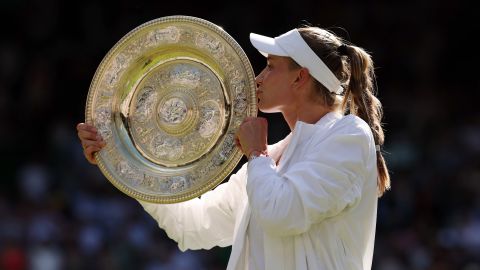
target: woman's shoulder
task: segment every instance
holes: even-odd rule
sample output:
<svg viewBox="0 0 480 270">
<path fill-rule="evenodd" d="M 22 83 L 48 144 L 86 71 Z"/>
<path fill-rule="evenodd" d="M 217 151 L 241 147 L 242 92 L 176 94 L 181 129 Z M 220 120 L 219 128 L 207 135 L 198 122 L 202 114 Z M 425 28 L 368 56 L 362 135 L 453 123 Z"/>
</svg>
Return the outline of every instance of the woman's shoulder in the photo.
<svg viewBox="0 0 480 270">
<path fill-rule="evenodd" d="M 363 134 L 367 136 L 372 136 L 371 130 L 369 125 L 364 120 L 357 116 L 352 114 L 349 114 L 337 120 L 337 121 L 332 127 L 332 132 L 335 133 L 346 133 L 359 134 Z"/>
<path fill-rule="evenodd" d="M 356 141 L 363 142 L 362 144 L 370 144 L 373 140 L 373 136 L 369 126 L 366 122 L 359 117 L 351 114 L 341 117 L 340 117 L 330 124 L 329 126 L 317 129 L 315 133 L 311 139 L 311 144 L 316 145 L 321 145 L 325 143 L 331 142 L 331 140 L 337 138 L 343 141 L 345 137 L 358 140 Z"/>
</svg>

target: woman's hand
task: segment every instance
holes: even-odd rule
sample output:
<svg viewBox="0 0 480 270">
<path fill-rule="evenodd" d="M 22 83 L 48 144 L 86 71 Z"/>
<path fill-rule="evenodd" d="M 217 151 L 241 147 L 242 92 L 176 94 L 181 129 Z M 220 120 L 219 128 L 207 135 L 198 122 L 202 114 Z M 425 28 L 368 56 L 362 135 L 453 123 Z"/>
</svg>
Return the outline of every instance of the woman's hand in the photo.
<svg viewBox="0 0 480 270">
<path fill-rule="evenodd" d="M 236 145 L 240 148 L 243 153 L 248 158 L 253 151 L 257 151 L 263 153 L 267 153 L 267 143 L 268 123 L 265 118 L 257 117 L 247 117 L 240 126 L 236 134 L 235 141 Z"/>
<path fill-rule="evenodd" d="M 82 145 L 83 151 L 86 158 L 91 164 L 97 164 L 96 159 L 95 161 L 94 153 L 101 150 L 106 144 L 98 133 L 96 128 L 94 126 L 84 123 L 79 123 L 77 126 L 77 133 Z"/>
</svg>

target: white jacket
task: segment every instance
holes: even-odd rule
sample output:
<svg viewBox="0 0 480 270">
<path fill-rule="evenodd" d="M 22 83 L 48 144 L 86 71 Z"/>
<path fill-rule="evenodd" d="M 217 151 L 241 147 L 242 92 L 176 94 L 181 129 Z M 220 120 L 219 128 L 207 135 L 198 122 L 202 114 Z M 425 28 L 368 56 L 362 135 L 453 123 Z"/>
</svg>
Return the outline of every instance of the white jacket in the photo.
<svg viewBox="0 0 480 270">
<path fill-rule="evenodd" d="M 245 165 L 224 184 L 198 198 L 183 203 L 164 205 L 140 202 L 144 208 L 179 246 L 180 250 L 193 249 L 209 249 L 215 246 L 233 246 L 227 269 L 243 270 L 247 268 L 245 249 L 246 231 L 251 214 L 255 216 L 264 232 L 265 269 L 272 270 L 331 269 L 371 269 L 374 244 L 377 202 L 377 176 L 375 144 L 369 126 L 361 119 L 352 115 L 345 116 L 335 113 L 328 113 L 315 124 L 308 124 L 298 121 L 292 133 L 285 139 L 269 148 L 270 157 L 260 157 Z M 281 155 L 279 166 L 274 165 Z"/>
</svg>

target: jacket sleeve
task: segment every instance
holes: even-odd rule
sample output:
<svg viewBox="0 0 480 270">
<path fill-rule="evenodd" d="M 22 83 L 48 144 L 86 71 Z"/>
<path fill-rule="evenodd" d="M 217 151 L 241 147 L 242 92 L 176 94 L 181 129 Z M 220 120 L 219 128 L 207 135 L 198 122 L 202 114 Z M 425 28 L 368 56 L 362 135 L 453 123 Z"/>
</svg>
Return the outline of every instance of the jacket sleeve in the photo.
<svg viewBox="0 0 480 270">
<path fill-rule="evenodd" d="M 173 204 L 157 204 L 140 201 L 139 202 L 143 207 L 158 223 L 159 227 L 163 228 L 169 237 L 178 243 L 180 250 L 184 251 L 188 249 L 209 249 L 215 246 L 227 246 L 232 244 L 235 223 L 236 209 L 242 200 L 246 198 L 245 194 L 246 164 L 238 172 L 230 177 L 229 181 L 220 185 L 215 189 L 204 194 L 200 198 L 196 198 L 185 202 Z"/>
<path fill-rule="evenodd" d="M 362 129 L 358 129 L 354 132 L 339 132 L 311 146 L 303 153 L 296 157 L 296 163 L 289 166 L 285 173 L 279 176 L 276 171 L 275 165 L 272 159 L 267 157 L 260 157 L 251 161 L 248 166 L 247 192 L 252 211 L 266 232 L 284 236 L 298 234 L 308 231 L 312 224 L 318 223 L 325 219 L 336 215 L 350 207 L 354 206 L 360 199 L 365 178 L 366 163 L 371 142 L 368 135 Z"/>
</svg>

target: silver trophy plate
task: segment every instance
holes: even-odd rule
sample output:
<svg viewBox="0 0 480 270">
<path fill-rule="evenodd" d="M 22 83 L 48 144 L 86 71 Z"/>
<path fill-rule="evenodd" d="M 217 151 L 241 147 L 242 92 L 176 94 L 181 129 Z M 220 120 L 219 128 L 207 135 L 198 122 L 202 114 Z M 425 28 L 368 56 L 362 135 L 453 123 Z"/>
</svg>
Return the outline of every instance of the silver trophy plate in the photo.
<svg viewBox="0 0 480 270">
<path fill-rule="evenodd" d="M 86 122 L 95 125 L 107 145 L 95 155 L 101 171 L 114 186 L 129 196 L 139 200 L 158 203 L 175 203 L 195 198 L 217 186 L 229 175 L 241 159 L 242 154 L 235 145 L 234 136 L 240 124 L 247 116 L 256 116 L 257 110 L 254 75 L 251 65 L 243 50 L 230 35 L 213 23 L 198 18 L 185 16 L 170 16 L 156 19 L 141 25 L 124 36 L 107 54 L 99 65 L 90 86 L 86 104 Z"/>
</svg>

